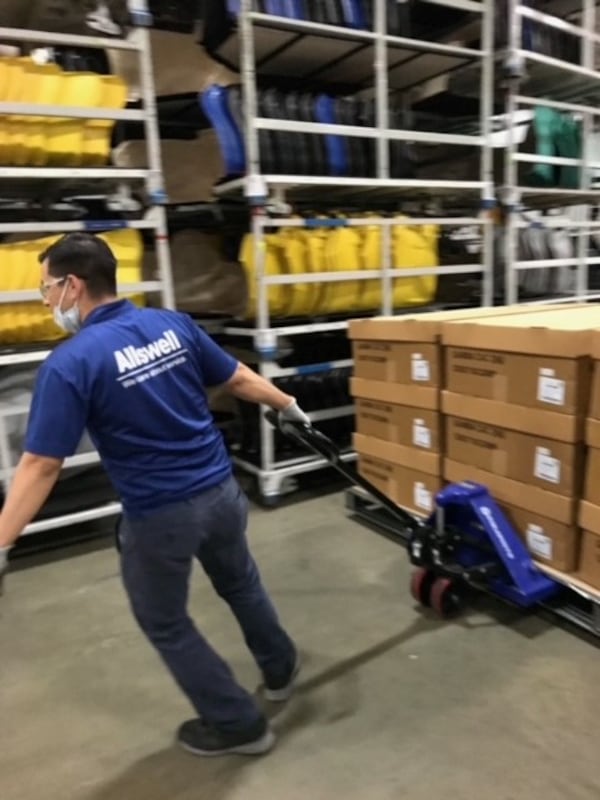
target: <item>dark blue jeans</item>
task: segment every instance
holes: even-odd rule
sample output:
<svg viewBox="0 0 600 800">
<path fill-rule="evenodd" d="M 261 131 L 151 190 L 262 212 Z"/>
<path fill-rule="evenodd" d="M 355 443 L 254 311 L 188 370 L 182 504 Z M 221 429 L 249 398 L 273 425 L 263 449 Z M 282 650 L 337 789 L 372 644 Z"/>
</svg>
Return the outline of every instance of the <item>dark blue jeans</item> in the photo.
<svg viewBox="0 0 600 800">
<path fill-rule="evenodd" d="M 265 679 L 289 674 L 295 659 L 294 645 L 279 623 L 276 612 L 263 586 L 255 563 L 249 551 L 245 533 L 248 507 L 247 499 L 234 478 L 230 477 L 221 484 L 188 500 L 173 503 L 138 517 L 123 517 L 119 529 L 123 580 L 133 612 L 142 630 L 158 651 L 175 680 L 203 719 L 224 729 L 242 729 L 256 722 L 260 714 L 252 696 L 237 683 L 229 667 L 197 630 L 187 611 L 189 581 L 194 557 L 199 560 L 218 594 L 228 603 L 240 626 L 248 646 Z"/>
</svg>

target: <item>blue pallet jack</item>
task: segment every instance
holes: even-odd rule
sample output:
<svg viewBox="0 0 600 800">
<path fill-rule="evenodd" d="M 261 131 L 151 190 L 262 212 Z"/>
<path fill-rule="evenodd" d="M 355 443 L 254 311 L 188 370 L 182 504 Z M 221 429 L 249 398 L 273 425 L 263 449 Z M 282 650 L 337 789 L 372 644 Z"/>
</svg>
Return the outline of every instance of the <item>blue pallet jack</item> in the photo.
<svg viewBox="0 0 600 800">
<path fill-rule="evenodd" d="M 392 516 L 395 522 L 393 539 L 406 547 L 411 563 L 416 567 L 411 580 L 411 593 L 420 604 L 430 607 L 443 618 L 455 614 L 463 604 L 466 587 L 478 588 L 526 610 L 553 600 L 563 588 L 561 584 L 545 575 L 535 563 L 518 535 L 484 486 L 466 481 L 449 485 L 436 494 L 436 510 L 428 519 L 419 519 L 398 506 L 342 460 L 339 449 L 329 438 L 312 426 L 289 422 L 278 424 L 277 415 L 267 411 L 267 419 L 286 436 L 323 458 L 347 480 L 365 491 Z"/>
</svg>

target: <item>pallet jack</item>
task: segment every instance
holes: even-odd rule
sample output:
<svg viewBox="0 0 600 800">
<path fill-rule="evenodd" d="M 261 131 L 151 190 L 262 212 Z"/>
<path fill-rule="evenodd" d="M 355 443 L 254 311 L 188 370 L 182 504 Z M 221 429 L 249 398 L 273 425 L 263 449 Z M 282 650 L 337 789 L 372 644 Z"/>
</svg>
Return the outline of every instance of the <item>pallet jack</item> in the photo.
<svg viewBox="0 0 600 800">
<path fill-rule="evenodd" d="M 417 518 L 398 506 L 344 461 L 338 448 L 328 437 L 312 426 L 286 421 L 279 424 L 276 413 L 269 411 L 266 415 L 268 421 L 297 443 L 322 457 L 352 485 L 359 486 L 391 515 L 397 524 L 397 536 L 391 537 L 406 547 L 411 562 L 416 568 L 411 577 L 411 593 L 416 601 L 431 608 L 442 617 L 454 615 L 462 606 L 467 586 L 482 590 L 524 609 L 551 602 L 563 588 L 562 584 L 545 575 L 535 563 L 518 535 L 484 486 L 466 481 L 449 485 L 437 493 L 435 510 L 428 519 Z"/>
</svg>

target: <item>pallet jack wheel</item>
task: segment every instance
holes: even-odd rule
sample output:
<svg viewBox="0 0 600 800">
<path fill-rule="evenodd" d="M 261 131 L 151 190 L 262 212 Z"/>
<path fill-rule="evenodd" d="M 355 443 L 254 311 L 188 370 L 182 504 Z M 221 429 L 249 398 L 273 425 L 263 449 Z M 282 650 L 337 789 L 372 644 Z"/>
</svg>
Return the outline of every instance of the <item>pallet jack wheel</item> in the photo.
<svg viewBox="0 0 600 800">
<path fill-rule="evenodd" d="M 432 587 L 436 581 L 436 574 L 430 569 L 422 567 L 412 573 L 410 588 L 412 597 L 418 602 L 425 606 L 429 606 Z"/>
<path fill-rule="evenodd" d="M 430 604 L 433 610 L 442 618 L 447 618 L 457 613 L 461 606 L 461 599 L 456 582 L 446 578 L 440 577 L 435 580 L 431 588 L 430 597 Z"/>
</svg>

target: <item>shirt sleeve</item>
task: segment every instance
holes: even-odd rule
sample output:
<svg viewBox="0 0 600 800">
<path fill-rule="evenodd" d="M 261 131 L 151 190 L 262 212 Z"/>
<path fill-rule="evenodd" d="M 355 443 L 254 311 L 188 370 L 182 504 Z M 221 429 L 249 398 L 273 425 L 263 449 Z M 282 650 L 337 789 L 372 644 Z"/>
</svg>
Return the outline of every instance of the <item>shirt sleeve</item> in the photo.
<svg viewBox="0 0 600 800">
<path fill-rule="evenodd" d="M 34 390 L 29 416 L 25 441 L 25 450 L 33 454 L 55 458 L 64 458 L 74 454 L 82 438 L 87 422 L 89 402 L 83 391 L 78 387 L 71 376 L 66 376 L 62 370 L 51 364 L 43 364 L 38 373 Z"/>
<path fill-rule="evenodd" d="M 238 361 L 233 357 L 224 351 L 203 329 L 193 323 L 195 331 L 195 337 L 198 349 L 204 383 L 207 386 L 216 386 L 224 383 L 232 377 L 238 366 Z"/>
</svg>

